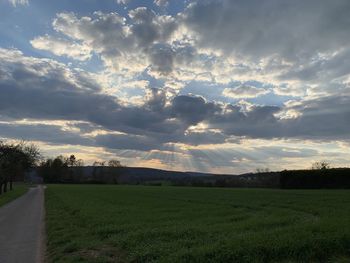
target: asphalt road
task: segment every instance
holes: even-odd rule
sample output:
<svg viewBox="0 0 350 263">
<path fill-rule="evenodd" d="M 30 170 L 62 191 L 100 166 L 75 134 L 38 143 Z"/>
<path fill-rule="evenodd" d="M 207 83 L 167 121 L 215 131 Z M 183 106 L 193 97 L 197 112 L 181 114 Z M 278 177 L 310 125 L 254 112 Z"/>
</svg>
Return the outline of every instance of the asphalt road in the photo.
<svg viewBox="0 0 350 263">
<path fill-rule="evenodd" d="M 27 193 L 15 200 L 0 208 L 0 263 L 39 263 L 43 261 L 43 252 L 44 210 L 44 192 L 43 187 L 39 186 L 40 187 L 30 188 Z"/>
</svg>

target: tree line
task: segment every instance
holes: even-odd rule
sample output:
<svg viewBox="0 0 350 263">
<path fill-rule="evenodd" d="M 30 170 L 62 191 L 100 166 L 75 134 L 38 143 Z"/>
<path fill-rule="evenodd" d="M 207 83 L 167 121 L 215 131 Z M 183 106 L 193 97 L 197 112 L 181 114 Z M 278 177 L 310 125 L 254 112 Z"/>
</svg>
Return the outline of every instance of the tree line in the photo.
<svg viewBox="0 0 350 263">
<path fill-rule="evenodd" d="M 123 167 L 119 160 L 113 159 L 109 160 L 108 162 L 104 161 L 94 161 L 92 168 L 92 176 L 88 177 L 84 172 L 84 164 L 83 160 L 75 158 L 75 155 L 70 155 L 68 158 L 61 155 L 52 159 L 50 158 L 46 160 L 41 162 L 37 169 L 38 175 L 42 178 L 45 183 L 115 183 L 113 184 L 119 183 L 117 179 L 118 175 L 115 171 L 115 168 Z"/>
<path fill-rule="evenodd" d="M 39 149 L 36 145 L 24 142 L 14 143 L 6 143 L 0 140 L 0 194 L 13 189 L 13 182 L 24 178 L 25 173 L 32 169 L 42 179 L 44 183 L 80 183 L 129 184 L 174 185 L 185 186 L 240 187 L 297 188 L 302 188 L 306 189 L 315 188 L 350 188 L 350 168 L 331 168 L 329 163 L 325 161 L 317 162 L 313 164 L 311 170 L 286 170 L 279 172 L 272 172 L 268 169 L 257 169 L 256 173 L 247 174 L 239 176 L 232 175 L 200 176 L 188 176 L 184 173 L 180 176 L 170 172 L 165 175 L 157 175 L 147 171 L 135 176 L 135 168 L 127 168 L 122 165 L 119 160 L 113 159 L 107 162 L 103 161 L 95 161 L 92 166 L 84 166 L 83 160 L 76 158 L 74 154 L 67 157 L 61 155 L 54 158 L 50 158 L 44 159 Z"/>
<path fill-rule="evenodd" d="M 3 141 L 0 141 L 0 195 L 8 191 L 13 189 L 13 181 L 23 181 L 27 172 L 34 170 L 37 175 L 42 178 L 44 183 L 86 183 L 87 179 L 84 176 L 84 161 L 76 158 L 74 154 L 67 157 L 60 155 L 54 158 L 49 158 L 45 159 L 41 153 L 39 148 L 34 144 L 22 141 L 17 143 L 7 143 Z M 107 162 L 96 161 L 93 165 L 93 176 L 89 180 L 95 183 L 117 183 L 118 174 L 115 172 L 115 168 L 123 167 L 119 160 L 113 159 Z"/>
</svg>

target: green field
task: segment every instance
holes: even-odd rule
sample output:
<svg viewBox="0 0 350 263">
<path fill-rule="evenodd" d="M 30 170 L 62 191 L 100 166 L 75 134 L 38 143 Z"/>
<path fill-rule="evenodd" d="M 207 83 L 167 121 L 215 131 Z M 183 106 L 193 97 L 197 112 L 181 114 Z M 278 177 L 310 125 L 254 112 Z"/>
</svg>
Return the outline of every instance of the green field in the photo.
<svg viewBox="0 0 350 263">
<path fill-rule="evenodd" d="M 12 191 L 9 191 L 0 195 L 0 207 L 9 202 L 17 198 L 27 192 L 28 188 L 28 186 L 24 184 L 15 184 Z"/>
<path fill-rule="evenodd" d="M 46 191 L 46 208 L 48 256 L 50 262 L 237 262 L 350 262 L 350 190 L 285 190 L 201 188 L 126 186 L 63 185 L 50 185 Z"/>
</svg>

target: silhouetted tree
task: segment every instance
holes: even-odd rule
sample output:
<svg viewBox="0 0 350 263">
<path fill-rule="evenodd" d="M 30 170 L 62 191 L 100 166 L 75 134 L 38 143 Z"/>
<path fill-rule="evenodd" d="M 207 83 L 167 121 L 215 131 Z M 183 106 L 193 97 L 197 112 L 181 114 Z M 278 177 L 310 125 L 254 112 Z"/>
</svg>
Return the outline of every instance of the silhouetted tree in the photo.
<svg viewBox="0 0 350 263">
<path fill-rule="evenodd" d="M 40 164 L 38 171 L 40 176 L 43 178 L 44 182 L 49 183 L 54 183 L 61 182 L 62 178 L 66 176 L 68 173 L 68 166 L 66 162 L 66 159 L 62 156 L 57 156 L 56 158 L 52 159 L 48 159 Z"/>
<path fill-rule="evenodd" d="M 112 159 L 108 161 L 108 166 L 111 167 L 122 167 L 121 163 L 120 161 L 115 159 Z"/>
<path fill-rule="evenodd" d="M 15 144 L 7 144 L 1 141 L 0 142 L 0 195 L 2 191 L 7 192 L 8 184 L 11 191 L 13 187 L 13 181 L 14 177 L 23 175 L 25 171 L 26 171 L 35 166 L 41 158 L 41 155 L 38 147 L 33 144 L 29 144 L 22 142 Z"/>
<path fill-rule="evenodd" d="M 315 170 L 325 170 L 330 168 L 330 163 L 326 161 L 319 161 L 321 162 L 316 162 L 312 164 L 312 169 Z"/>
<path fill-rule="evenodd" d="M 68 157 L 58 156 L 54 159 L 47 159 L 46 161 L 42 162 L 38 170 L 40 176 L 43 178 L 44 182 L 50 183 L 65 182 L 80 182 L 83 174 L 82 168 L 84 164 L 82 159 L 77 159 L 73 154 Z"/>
<path fill-rule="evenodd" d="M 270 169 L 268 168 L 257 168 L 256 171 L 258 173 L 269 173 L 270 171 Z"/>
<path fill-rule="evenodd" d="M 93 165 L 94 167 L 105 166 L 105 161 L 94 161 Z"/>
<path fill-rule="evenodd" d="M 123 167 L 123 166 L 120 161 L 115 159 L 112 159 L 108 161 L 107 166 L 105 161 L 95 161 L 93 164 L 93 170 L 92 177 L 93 182 L 100 183 L 118 183 L 119 172 L 117 168 L 119 168 Z"/>
<path fill-rule="evenodd" d="M 76 166 L 76 159 L 75 155 L 70 155 L 70 157 L 66 159 L 66 161 L 67 165 L 73 167 L 71 166 Z"/>
</svg>

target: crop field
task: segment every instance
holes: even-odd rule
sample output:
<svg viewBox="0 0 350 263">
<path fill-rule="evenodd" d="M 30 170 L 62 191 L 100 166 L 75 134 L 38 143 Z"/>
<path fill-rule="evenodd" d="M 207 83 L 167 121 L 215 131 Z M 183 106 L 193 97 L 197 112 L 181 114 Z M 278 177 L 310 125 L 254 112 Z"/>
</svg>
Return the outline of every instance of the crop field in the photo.
<svg viewBox="0 0 350 263">
<path fill-rule="evenodd" d="M 28 186 L 24 184 L 15 184 L 13 190 L 5 193 L 2 193 L 2 195 L 0 195 L 0 207 L 13 200 L 19 197 L 24 194 L 28 190 Z"/>
<path fill-rule="evenodd" d="M 170 187 L 81 185 L 49 185 L 45 192 L 46 199 L 47 257 L 49 262 L 235 262 L 350 262 L 350 190 L 282 190 Z"/>
</svg>

